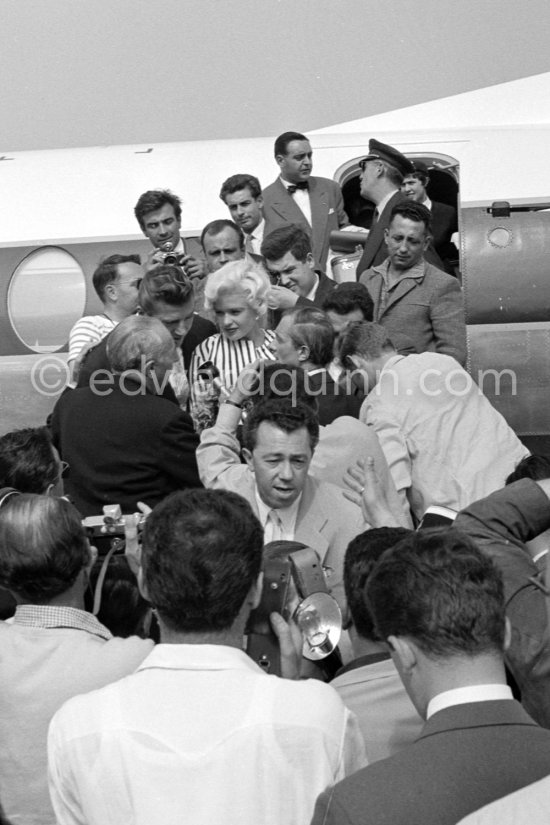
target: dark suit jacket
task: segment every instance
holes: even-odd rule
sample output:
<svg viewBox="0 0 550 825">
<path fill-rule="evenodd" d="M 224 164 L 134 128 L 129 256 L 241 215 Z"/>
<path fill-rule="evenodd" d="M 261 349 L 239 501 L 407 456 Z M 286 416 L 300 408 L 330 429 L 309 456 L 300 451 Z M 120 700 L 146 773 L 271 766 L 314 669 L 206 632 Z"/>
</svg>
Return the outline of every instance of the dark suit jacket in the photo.
<svg viewBox="0 0 550 825">
<path fill-rule="evenodd" d="M 397 190 L 387 203 L 378 219 L 370 231 L 364 247 L 363 252 L 356 271 L 357 281 L 365 270 L 382 263 L 388 255 L 388 250 L 385 241 L 385 230 L 389 227 L 391 211 L 398 203 L 410 201 L 406 195 Z M 425 259 L 440 269 L 444 269 L 443 264 L 432 245 L 430 245 L 424 254 Z"/>
<path fill-rule="evenodd" d="M 322 272 L 315 269 L 319 279 L 318 287 L 313 301 L 305 297 L 299 296 L 294 308 L 299 309 L 310 307 L 316 307 L 321 309 L 325 299 L 338 285 Z M 267 327 L 270 329 L 275 329 L 280 321 L 283 314 L 282 310 L 268 310 L 267 321 Z"/>
<path fill-rule="evenodd" d="M 516 701 L 509 700 L 463 704 L 439 711 L 427 721 L 418 740 L 393 756 L 372 764 L 340 782 L 333 789 L 320 794 L 311 825 L 448 825 L 454 825 L 463 817 L 492 801 L 546 776 L 550 766 L 550 732 L 537 726 Z"/>
<path fill-rule="evenodd" d="M 486 497 L 471 504 L 459 513 L 453 526 L 470 536 L 485 553 L 489 555 L 501 572 L 503 579 L 506 604 L 506 614 L 512 626 L 511 644 L 505 653 L 505 661 L 520 690 L 522 704 L 528 713 L 542 726 L 550 729 L 550 633 L 546 611 L 546 598 L 535 582 L 540 581 L 537 567 L 524 543 L 550 528 L 550 510 L 547 496 L 535 481 L 526 478 L 510 484 Z"/>
<path fill-rule="evenodd" d="M 424 261 L 424 275 L 421 280 L 405 275 L 391 291 L 385 309 L 380 314 L 380 301 L 383 282 L 383 264 L 365 271 L 359 281 L 366 286 L 374 303 L 374 319 L 386 329 L 396 349 L 401 353 L 433 351 L 452 356 L 464 367 L 467 354 L 463 295 L 457 279 Z"/>
<path fill-rule="evenodd" d="M 432 231 L 434 247 L 439 256 L 444 260 L 456 255 L 456 248 L 451 242 L 451 235 L 458 230 L 456 210 L 452 206 L 438 202 L 432 201 L 431 209 L 432 219 Z"/>
<path fill-rule="evenodd" d="M 313 256 L 317 267 L 324 270 L 327 263 L 330 232 L 348 224 L 349 220 L 344 209 L 343 197 L 339 185 L 333 180 L 312 176 L 309 179 L 309 194 L 311 207 L 312 227 L 308 222 L 292 196 L 287 191 L 279 178 L 263 190 L 263 213 L 266 223 L 264 231 L 264 239 L 274 229 L 291 224 L 298 224 L 311 235 Z"/>
<path fill-rule="evenodd" d="M 181 410 L 178 405 L 162 397 L 141 390 L 138 384 L 127 379 L 122 388 L 115 380 L 110 393 L 107 383 L 104 388 L 105 395 L 100 395 L 89 387 L 73 390 L 62 395 L 55 406 L 52 418 L 52 440 L 63 458 L 71 467 L 64 487 L 83 516 L 100 515 L 105 504 L 120 504 L 124 514 L 137 511 L 137 502 L 142 501 L 152 507 L 172 491 L 189 487 L 201 487 L 195 456 L 198 440 L 189 415 Z"/>
<path fill-rule="evenodd" d="M 217 332 L 215 325 L 210 321 L 195 314 L 191 328 L 185 337 L 181 345 L 182 354 L 185 368 L 189 370 L 192 354 L 195 348 L 207 338 Z M 98 370 L 105 370 L 110 371 L 110 366 L 107 356 L 106 348 L 109 334 L 92 349 L 86 355 L 80 369 L 77 387 L 81 388 L 89 386 L 92 374 Z M 169 392 L 165 394 L 171 400 L 175 400 L 174 394 Z"/>
<path fill-rule="evenodd" d="M 319 425 L 326 426 L 340 416 L 350 416 L 354 418 L 359 418 L 359 414 L 364 398 L 350 393 L 346 393 L 344 388 L 334 382 L 327 370 L 306 374 L 305 381 L 306 392 L 316 397 L 319 407 Z"/>
</svg>

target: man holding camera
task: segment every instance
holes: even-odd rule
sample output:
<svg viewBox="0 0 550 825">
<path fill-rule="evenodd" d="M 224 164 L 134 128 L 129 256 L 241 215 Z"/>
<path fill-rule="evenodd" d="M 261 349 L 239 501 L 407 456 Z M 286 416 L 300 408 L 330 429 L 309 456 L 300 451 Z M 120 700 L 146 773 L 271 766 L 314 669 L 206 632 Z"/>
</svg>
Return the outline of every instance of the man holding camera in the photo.
<svg viewBox="0 0 550 825">
<path fill-rule="evenodd" d="M 48 793 L 46 745 L 48 726 L 53 715 L 68 698 L 101 687 L 134 671 L 153 648 L 152 640 L 116 638 L 84 608 L 84 594 L 93 557 L 76 509 L 65 500 L 53 496 L 24 494 L 13 496 L 0 510 L 0 585 L 14 594 L 18 603 L 13 623 L 0 622 L 0 682 L 2 686 L 0 697 L 0 789 L 6 816 L 14 821 L 54 825 L 56 821 Z"/>
<path fill-rule="evenodd" d="M 249 504 L 233 492 L 196 490 L 174 493 L 154 510 L 145 525 L 140 576 L 142 590 L 157 612 L 162 640 L 133 675 L 101 690 L 69 701 L 51 722 L 49 741 L 50 792 L 59 824 L 118 825 L 131 819 L 153 825 L 187 821 L 199 825 L 224 822 L 242 825 L 287 825 L 310 822 L 316 794 L 334 781 L 357 770 L 365 761 L 357 724 L 330 686 L 311 680 L 294 682 L 264 673 L 241 649 L 248 614 L 261 600 L 263 531 Z M 277 613 L 272 616 L 273 627 L 283 638 L 289 627 Z"/>
<path fill-rule="evenodd" d="M 146 268 L 152 265 L 165 264 L 176 264 L 182 268 L 191 279 L 203 279 L 206 274 L 206 266 L 204 261 L 196 258 L 186 252 L 185 245 L 180 233 L 181 225 L 181 199 L 168 190 L 148 190 L 140 196 L 134 209 L 134 213 L 143 233 L 151 242 L 154 248 L 149 255 L 149 259 Z"/>
</svg>

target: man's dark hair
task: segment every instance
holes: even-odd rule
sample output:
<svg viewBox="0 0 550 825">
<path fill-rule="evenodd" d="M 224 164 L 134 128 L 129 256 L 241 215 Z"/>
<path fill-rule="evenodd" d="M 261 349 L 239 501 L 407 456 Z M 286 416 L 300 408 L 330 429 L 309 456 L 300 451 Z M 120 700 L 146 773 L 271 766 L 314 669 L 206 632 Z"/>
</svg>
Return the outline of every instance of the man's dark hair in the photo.
<svg viewBox="0 0 550 825">
<path fill-rule="evenodd" d="M 134 214 L 143 232 L 145 229 L 144 217 L 151 212 L 160 210 L 167 203 L 173 207 L 175 216 L 178 220 L 181 218 L 181 199 L 169 190 L 148 190 L 140 196 L 134 209 Z"/>
<path fill-rule="evenodd" d="M 146 273 L 141 283 L 139 293 L 139 304 L 144 313 L 150 315 L 154 313 L 157 302 L 161 301 L 169 305 L 180 307 L 193 298 L 194 292 L 193 283 L 180 267 L 172 264 L 165 264 L 150 270 Z"/>
<path fill-rule="evenodd" d="M 105 290 L 108 285 L 115 282 L 118 276 L 118 265 L 129 262 L 139 264 L 141 264 L 140 256 L 136 254 L 127 255 L 117 254 L 113 254 L 100 262 L 93 274 L 92 279 L 94 288 L 98 296 L 103 303 L 105 302 Z"/>
<path fill-rule="evenodd" d="M 471 656 L 494 652 L 502 653 L 504 645 L 505 619 L 504 591 L 501 575 L 489 557 L 485 556 L 472 539 L 455 528 L 415 532 L 387 551 L 373 569 L 366 585 L 367 606 L 374 618 L 375 629 L 379 638 L 385 640 L 391 636 L 410 637 L 426 655 L 434 658 L 458 655 Z"/>
<path fill-rule="evenodd" d="M 282 258 L 286 253 L 290 252 L 297 261 L 304 262 L 308 256 L 312 251 L 311 239 L 307 232 L 300 227 L 292 224 L 280 227 L 274 230 L 265 237 L 261 245 L 261 253 L 265 260 L 270 261 L 276 261 Z"/>
<path fill-rule="evenodd" d="M 215 236 L 219 234 L 223 231 L 228 228 L 232 229 L 238 237 L 241 249 L 244 248 L 244 237 L 238 226 L 232 221 L 228 219 L 218 219 L 208 223 L 203 229 L 201 233 L 200 240 L 201 247 L 204 249 L 204 240 L 206 235 Z"/>
<path fill-rule="evenodd" d="M 365 592 L 366 584 L 375 565 L 385 551 L 394 546 L 414 531 L 405 528 L 397 527 L 383 527 L 368 530 L 360 534 L 350 542 L 347 548 L 344 561 L 344 584 L 346 599 L 353 623 L 359 636 L 372 641 L 376 640 L 373 619 L 366 605 Z"/>
<path fill-rule="evenodd" d="M 295 348 L 307 347 L 309 353 L 308 360 L 316 366 L 325 367 L 332 359 L 335 334 L 331 324 L 324 312 L 316 307 L 306 307 L 292 310 L 284 314 L 291 319 L 292 325 L 289 331 L 289 336 Z"/>
<path fill-rule="evenodd" d="M 261 194 L 261 186 L 259 180 L 254 176 L 247 174 L 236 174 L 226 179 L 222 185 L 219 197 L 225 203 L 226 196 L 247 188 L 250 192 L 251 196 L 256 200 Z"/>
<path fill-rule="evenodd" d="M 276 159 L 278 156 L 287 154 L 287 149 L 289 144 L 294 141 L 308 141 L 307 137 L 300 133 L 291 131 L 282 134 L 277 137 L 274 144 L 274 155 Z"/>
<path fill-rule="evenodd" d="M 157 505 L 147 520 L 143 536 L 142 569 L 149 600 L 167 627 L 178 632 L 216 632 L 229 629 L 237 617 L 246 597 L 259 574 L 262 561 L 263 531 L 248 502 L 240 496 L 229 491 L 193 489 L 174 493 Z"/>
<path fill-rule="evenodd" d="M 309 406 L 301 402 L 293 405 L 291 400 L 283 398 L 261 401 L 254 405 L 244 424 L 243 431 L 243 445 L 252 452 L 256 445 L 258 429 L 261 423 L 267 422 L 272 424 L 288 434 L 303 428 L 307 428 L 312 451 L 316 446 L 319 439 L 319 427 L 318 418 L 314 410 Z"/>
<path fill-rule="evenodd" d="M 322 308 L 325 312 L 332 311 L 339 315 L 345 315 L 355 310 L 361 310 L 365 321 L 371 321 L 373 317 L 374 305 L 367 288 L 361 283 L 344 282 L 331 291 L 324 300 Z"/>
<path fill-rule="evenodd" d="M 68 590 L 90 561 L 90 551 L 80 517 L 73 505 L 61 498 L 31 494 L 25 494 L 11 498 L 0 510 L 0 585 L 16 594 L 25 601 L 37 604 L 47 603 Z"/>
<path fill-rule="evenodd" d="M 529 455 L 521 460 L 512 472 L 506 477 L 505 486 L 524 478 L 532 479 L 536 481 L 550 478 L 550 458 L 543 455 Z"/>
<path fill-rule="evenodd" d="M 418 180 L 422 183 L 424 187 L 427 187 L 430 179 L 429 174 L 419 170 L 414 171 L 409 173 L 404 178 L 413 178 Z"/>
<path fill-rule="evenodd" d="M 353 369 L 355 365 L 348 359 L 353 355 L 358 355 L 368 360 L 376 360 L 384 351 L 394 351 L 395 348 L 384 327 L 376 323 L 364 321 L 365 322 L 352 322 L 342 332 L 338 340 L 338 356 L 343 367 Z"/>
<path fill-rule="evenodd" d="M 390 215 L 390 226 L 394 217 L 398 215 L 413 222 L 423 223 L 425 227 L 425 234 L 431 234 L 431 212 L 425 205 L 409 200 L 397 203 L 392 209 Z"/>
<path fill-rule="evenodd" d="M 306 387 L 306 373 L 302 368 L 290 366 L 279 362 L 266 361 L 260 364 L 258 370 L 258 384 L 256 393 L 251 396 L 250 401 L 254 404 L 269 400 L 286 399 L 294 403 L 300 402 L 310 407 L 317 416 L 318 412 L 317 396 L 308 394 L 308 384 Z"/>
<path fill-rule="evenodd" d="M 57 483 L 59 476 L 59 465 L 53 452 L 51 438 L 48 430 L 44 427 L 15 430 L 0 437 L 0 487 L 12 487 L 23 493 L 33 493 L 40 494 L 45 492 L 49 485 Z"/>
</svg>

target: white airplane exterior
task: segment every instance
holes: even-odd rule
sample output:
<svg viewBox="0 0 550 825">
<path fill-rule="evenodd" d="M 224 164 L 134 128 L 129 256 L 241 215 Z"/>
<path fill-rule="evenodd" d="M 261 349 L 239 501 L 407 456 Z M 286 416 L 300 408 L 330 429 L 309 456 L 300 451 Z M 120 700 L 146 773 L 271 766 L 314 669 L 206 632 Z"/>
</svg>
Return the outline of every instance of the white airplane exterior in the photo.
<svg viewBox="0 0 550 825">
<path fill-rule="evenodd" d="M 135 220 L 132 207 L 146 189 L 169 188 L 182 198 L 182 233 L 196 251 L 201 228 L 212 219 L 230 216 L 219 198 L 220 185 L 231 173 L 254 173 L 266 187 L 279 172 L 273 158 L 273 138 L 5 153 L 0 159 L 0 384 L 0 434 L 16 427 L 38 425 L 45 420 L 65 382 L 66 345 L 70 328 L 80 316 L 100 309 L 90 278 L 100 258 L 115 251 L 145 253 L 150 249 Z M 469 339 L 469 367 L 473 377 L 521 435 L 546 435 L 550 433 L 548 357 L 550 353 L 550 284 L 548 258 L 550 238 L 550 185 L 547 169 L 550 123 L 443 127 L 444 114 L 426 129 L 421 115 L 404 112 L 400 122 L 393 113 L 389 129 L 384 129 L 384 116 L 309 133 L 314 153 L 314 174 L 334 179 L 351 192 L 371 136 L 391 145 L 410 157 L 425 160 L 435 170 L 434 183 L 447 200 L 457 199 L 460 235 L 460 266 L 466 302 Z"/>
</svg>

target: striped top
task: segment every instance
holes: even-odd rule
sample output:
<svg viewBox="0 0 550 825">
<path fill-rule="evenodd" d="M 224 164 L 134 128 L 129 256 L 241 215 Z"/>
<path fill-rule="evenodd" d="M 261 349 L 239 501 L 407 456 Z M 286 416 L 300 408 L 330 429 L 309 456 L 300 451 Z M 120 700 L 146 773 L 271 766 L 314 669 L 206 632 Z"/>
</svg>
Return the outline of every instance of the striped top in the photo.
<svg viewBox="0 0 550 825">
<path fill-rule="evenodd" d="M 95 315 L 93 316 L 86 316 L 77 321 L 70 332 L 69 339 L 69 350 L 68 361 L 76 359 L 82 349 L 86 344 L 99 342 L 110 332 L 115 328 L 116 324 L 105 315 Z"/>
<path fill-rule="evenodd" d="M 204 363 L 210 361 L 216 366 L 220 374 L 220 379 L 229 391 L 233 388 L 242 369 L 258 359 L 276 360 L 269 347 L 276 337 L 273 330 L 264 330 L 264 343 L 257 348 L 250 339 L 246 338 L 235 341 L 228 340 L 220 333 L 211 336 L 196 347 L 191 359 L 190 374 L 191 414 L 196 428 L 199 432 L 208 427 L 213 426 L 217 413 L 217 395 L 210 390 L 202 393 L 197 382 L 197 375 L 199 367 Z"/>
</svg>

